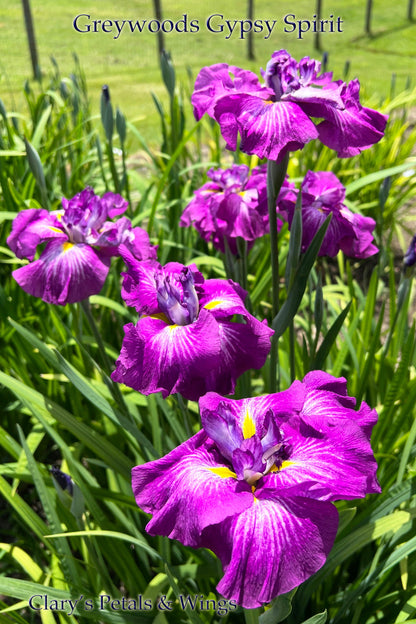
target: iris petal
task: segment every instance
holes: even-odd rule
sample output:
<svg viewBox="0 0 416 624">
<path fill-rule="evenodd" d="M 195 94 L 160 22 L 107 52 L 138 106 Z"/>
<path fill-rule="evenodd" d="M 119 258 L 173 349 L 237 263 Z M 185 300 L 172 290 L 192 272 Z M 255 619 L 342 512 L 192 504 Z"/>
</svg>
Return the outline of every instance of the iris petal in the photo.
<svg viewBox="0 0 416 624">
<path fill-rule="evenodd" d="M 197 77 L 195 84 L 195 88 L 191 100 L 194 107 L 194 113 L 197 121 L 206 113 L 213 117 L 215 104 L 217 100 L 226 94 L 234 92 L 238 90 L 249 93 L 262 92 L 262 88 L 256 75 L 248 70 L 244 70 L 234 66 L 230 66 L 225 63 L 221 63 L 202 68 Z"/>
<path fill-rule="evenodd" d="M 289 459 L 292 464 L 286 464 L 285 468 L 278 472 L 269 473 L 265 478 L 268 487 L 277 487 L 292 485 L 306 481 L 315 481 L 322 489 L 321 500 L 331 500 L 362 498 L 368 493 L 377 493 L 381 491 L 376 476 L 377 465 L 369 442 L 363 431 L 352 423 L 344 422 L 341 428 L 334 428 L 332 434 L 326 433 L 318 434 L 301 422 L 299 429 L 292 428 L 287 424 L 282 424 L 282 429 L 286 440 L 291 446 Z"/>
<path fill-rule="evenodd" d="M 244 306 L 243 302 L 247 294 L 239 285 L 231 280 L 215 279 L 211 279 L 205 281 L 201 288 L 202 292 L 200 298 L 200 307 L 203 307 L 210 311 L 214 317 L 218 319 L 229 318 L 236 314 L 242 315 L 246 317 L 249 314 Z"/>
<path fill-rule="evenodd" d="M 37 247 L 40 243 L 49 241 L 56 238 L 63 240 L 67 240 L 67 234 L 59 227 L 59 223 L 53 214 L 44 209 L 29 209 L 21 211 L 13 221 L 12 231 L 7 240 L 7 244 L 11 248 L 18 258 L 26 258 L 33 260 Z"/>
<path fill-rule="evenodd" d="M 312 139 L 318 138 L 326 145 L 337 151 L 339 157 L 350 157 L 378 142 L 383 136 L 387 120 L 387 116 L 361 106 L 359 99 L 359 82 L 355 79 L 348 84 L 341 81 L 333 81 L 331 73 L 318 75 L 320 63 L 305 56 L 299 63 L 284 50 L 274 52 L 263 73 L 267 86 L 261 90 L 251 79 L 233 82 L 228 74 L 231 69 L 220 65 L 203 68 L 198 76 L 192 98 L 195 116 L 198 120 L 206 112 L 219 123 L 227 149 L 236 151 L 239 133 L 241 137 L 240 147 L 241 151 L 280 162 L 287 152 L 301 149 Z M 233 68 L 233 74 L 243 73 L 241 69 Z"/>
<path fill-rule="evenodd" d="M 112 375 L 114 381 L 124 383 L 144 394 L 148 394 L 161 391 L 164 397 L 172 393 L 179 392 L 192 400 L 196 400 L 209 389 L 211 383 L 215 383 L 218 372 L 218 363 L 220 359 L 220 344 L 218 324 L 207 311 L 201 310 L 197 321 L 185 326 L 170 325 L 159 318 L 150 316 L 141 318 L 135 327 L 131 324 L 125 326 L 125 337 L 116 369 Z"/>
<path fill-rule="evenodd" d="M 332 504 L 303 497 L 301 488 L 295 487 L 282 490 L 281 494 L 267 490 L 257 492 L 251 506 L 240 514 L 231 516 L 219 525 L 210 527 L 203 532 L 202 542 L 219 556 L 224 567 L 224 575 L 217 587 L 218 591 L 229 600 L 233 599 L 245 608 L 254 608 L 269 602 L 278 594 L 286 593 L 297 586 L 322 567 L 335 539 L 338 521 L 338 512 Z"/>
<path fill-rule="evenodd" d="M 162 534 L 179 540 L 187 545 L 198 546 L 203 529 L 210 525 L 221 522 L 230 515 L 238 514 L 251 505 L 253 498 L 249 485 L 239 483 L 217 453 L 208 449 L 204 442 L 206 436 L 201 432 L 163 458 L 134 468 L 132 472 L 132 484 L 137 504 L 147 511 L 154 514 L 146 529 L 151 534 Z"/>
<path fill-rule="evenodd" d="M 268 101 L 256 96 L 243 94 L 239 96 L 224 96 L 217 104 L 215 108 L 215 117 L 220 125 L 223 135 L 226 140 L 232 128 L 237 128 L 241 136 L 240 149 L 249 154 L 255 154 L 260 158 L 267 158 L 271 160 L 281 160 L 286 152 L 300 149 L 309 141 L 318 137 L 318 132 L 306 113 L 296 103 L 288 102 L 276 102 Z M 228 141 L 227 148 L 235 150 L 236 144 Z M 231 114 L 235 118 L 232 122 Z"/>
<path fill-rule="evenodd" d="M 344 105 L 343 109 L 329 107 L 321 116 L 326 119 L 318 125 L 319 138 L 327 146 L 337 151 L 339 157 L 350 157 L 358 154 L 380 140 L 383 136 L 388 117 L 374 110 L 362 107 L 359 102 L 359 80 L 354 80 L 344 87 L 343 94 Z"/>
<path fill-rule="evenodd" d="M 101 257 L 99 253 L 86 244 L 80 244 L 62 243 L 58 241 L 51 241 L 45 248 L 39 259 L 14 271 L 12 275 L 25 292 L 42 299 L 48 303 L 63 305 L 82 300 L 93 294 L 99 294 L 109 270 L 110 258 Z"/>
<path fill-rule="evenodd" d="M 223 394 L 229 394 L 234 392 L 236 378 L 246 371 L 252 369 L 260 369 L 264 364 L 270 349 L 270 338 L 273 331 L 268 327 L 266 322 L 262 323 L 253 318 L 251 325 L 223 320 L 218 324 L 221 349 L 221 355 L 216 372 L 217 384 L 210 384 L 209 389 L 214 388 Z"/>
</svg>

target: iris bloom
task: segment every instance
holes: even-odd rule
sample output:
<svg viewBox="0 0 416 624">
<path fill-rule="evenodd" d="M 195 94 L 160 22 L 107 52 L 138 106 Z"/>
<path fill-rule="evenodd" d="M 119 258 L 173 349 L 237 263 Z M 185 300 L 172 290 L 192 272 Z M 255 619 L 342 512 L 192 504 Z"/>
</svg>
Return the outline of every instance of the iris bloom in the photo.
<svg viewBox="0 0 416 624">
<path fill-rule="evenodd" d="M 269 232 L 269 224 L 267 198 L 267 175 L 266 166 L 255 167 L 251 172 L 246 165 L 234 165 L 228 169 L 210 169 L 207 173 L 210 180 L 195 192 L 195 196 L 187 206 L 182 214 L 180 225 L 185 226 L 193 225 L 205 241 L 212 241 L 216 249 L 224 253 L 224 237 L 232 253 L 237 254 L 236 238 L 240 237 L 247 241 L 250 247 L 256 239 Z M 286 178 L 283 184 L 277 202 L 277 208 L 283 210 L 292 202 L 296 202 L 296 196 L 293 184 L 289 183 Z"/>
<path fill-rule="evenodd" d="M 96 196 L 91 188 L 86 188 L 70 200 L 62 199 L 62 210 L 50 212 L 44 209 L 29 209 L 21 211 L 14 220 L 12 230 L 7 242 L 18 258 L 27 258 L 32 262 L 12 272 L 17 283 L 28 293 L 41 298 L 48 303 L 63 305 L 80 301 L 92 295 L 100 292 L 108 273 L 112 256 L 120 255 L 119 248 L 121 244 L 128 247 L 137 259 L 156 258 L 156 248 L 151 245 L 147 233 L 139 227 L 132 228 L 129 218 L 123 217 L 114 222 L 109 220 L 120 215 L 126 211 L 128 204 L 121 196 L 108 192 L 102 197 Z M 34 260 L 37 246 L 42 243 L 47 243 L 38 259 Z"/>
<path fill-rule="evenodd" d="M 353 212 L 344 205 L 345 195 L 345 188 L 333 172 L 316 172 L 308 171 L 301 185 L 302 201 L 302 221 L 303 225 L 302 248 L 303 252 L 307 249 L 317 231 L 328 215 L 333 215 L 318 255 L 334 257 L 341 249 L 347 256 L 358 259 L 364 259 L 378 252 L 378 248 L 373 243 L 373 237 L 372 233 L 376 224 L 373 219 Z M 288 222 L 290 227 L 293 219 L 295 205 L 287 203 Z"/>
<path fill-rule="evenodd" d="M 319 74 L 321 65 L 318 61 L 305 57 L 298 63 L 284 50 L 274 52 L 263 74 L 265 82 L 263 87 L 253 73 L 223 63 L 203 68 L 197 77 L 192 98 L 195 116 L 198 121 L 206 112 L 218 122 L 228 149 L 236 151 L 238 133 L 241 137 L 240 148 L 243 152 L 272 160 L 280 161 L 287 152 L 302 149 L 308 141 L 318 138 L 322 143 L 337 151 L 339 157 L 351 157 L 382 139 L 388 116 L 361 106 L 359 99 L 359 83 L 356 79 L 347 84 L 342 81 L 332 81 L 332 73 Z"/>
<path fill-rule="evenodd" d="M 124 327 L 125 336 L 116 368 L 111 377 L 114 381 L 123 383 L 146 395 L 160 391 L 164 397 L 177 392 L 192 400 L 196 400 L 208 391 L 213 390 L 226 394 L 233 392 L 236 380 L 242 373 L 252 368 L 258 369 L 263 366 L 270 348 L 270 338 L 273 331 L 246 311 L 243 303 L 246 293 L 232 280 L 214 279 L 206 280 L 194 265 L 187 267 L 177 263 L 169 263 L 163 267 L 155 261 L 138 262 L 126 252 L 123 257 L 129 267 L 124 279 L 122 295 L 128 305 L 136 308 L 140 316 L 136 326 L 130 323 Z M 239 315 L 241 322 L 232 321 L 233 315 Z"/>
<path fill-rule="evenodd" d="M 376 464 L 369 442 L 371 430 L 377 419 L 376 412 L 363 403 L 358 411 L 354 410 L 355 400 L 347 395 L 345 379 L 337 379 L 321 371 L 308 373 L 303 382 L 295 381 L 288 390 L 276 394 L 239 400 L 226 399 L 211 391 L 199 400 L 203 430 L 162 458 L 133 468 L 132 485 L 138 506 L 153 516 L 145 529 L 152 535 L 164 535 L 178 540 L 188 546 L 210 548 L 221 560 L 225 574 L 216 588 L 221 594 L 246 608 L 255 608 L 296 587 L 322 567 L 335 539 L 338 525 L 338 512 L 332 502 L 341 499 L 353 499 L 381 491 L 376 476 Z"/>
</svg>

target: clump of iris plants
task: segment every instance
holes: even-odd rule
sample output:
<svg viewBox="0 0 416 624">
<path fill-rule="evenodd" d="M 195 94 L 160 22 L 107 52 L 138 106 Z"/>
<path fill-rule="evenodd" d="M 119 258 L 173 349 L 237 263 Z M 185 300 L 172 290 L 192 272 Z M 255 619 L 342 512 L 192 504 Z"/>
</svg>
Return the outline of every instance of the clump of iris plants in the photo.
<svg viewBox="0 0 416 624">
<path fill-rule="evenodd" d="M 161 459 L 133 469 L 133 488 L 138 505 L 153 516 L 146 529 L 152 534 L 176 538 L 188 546 L 209 548 L 220 557 L 225 573 L 217 588 L 222 595 L 246 608 L 256 608 L 293 589 L 315 573 L 324 564 L 336 536 L 338 518 L 334 500 L 357 498 L 381 491 L 376 478 L 377 467 L 369 440 L 378 415 L 363 402 L 358 411 L 354 411 L 355 400 L 347 395 L 346 381 L 318 372 L 307 375 L 303 382 L 295 382 L 287 391 L 254 398 L 234 400 L 209 392 L 199 399 L 202 431 Z M 207 172 L 211 181 L 202 187 L 185 210 L 180 224 L 194 225 L 203 237 L 224 252 L 224 238 L 235 253 L 237 236 L 251 244 L 256 237 L 271 231 L 271 262 L 277 264 L 278 202 L 282 189 L 293 194 L 285 204 L 286 217 L 292 226 L 297 206 L 301 213 L 299 253 L 306 251 L 329 213 L 333 217 L 318 252 L 322 255 L 335 256 L 340 249 L 352 257 L 365 258 L 379 251 L 373 244 L 374 220 L 353 214 L 344 204 L 345 189 L 331 172 L 308 172 L 297 195 L 285 180 L 289 154 L 316 138 L 337 151 L 339 157 L 353 156 L 382 138 L 388 117 L 359 104 L 359 82 L 332 81 L 332 73 L 320 74 L 320 63 L 306 57 L 298 63 L 284 50 L 274 53 L 263 74 L 264 86 L 253 73 L 223 63 L 203 68 L 197 77 L 192 98 L 196 120 L 206 113 L 218 122 L 227 148 L 236 151 L 238 136 L 240 151 L 269 160 L 267 172 L 262 168 L 250 171 L 242 167 Z M 173 360 L 168 354 L 169 307 L 188 306 L 184 299 L 196 302 L 196 295 L 174 295 L 166 277 L 154 277 L 153 305 L 139 323 L 158 323 L 168 337 L 164 339 L 165 372 Z M 134 353 L 135 360 L 143 359 L 146 340 L 135 335 L 124 348 L 119 367 Z M 207 307 L 224 308 L 222 296 L 213 290 Z M 127 365 L 132 380 L 151 368 L 131 365 Z M 138 267 L 136 300 L 142 299 Z M 229 341 L 235 354 L 243 342 Z M 273 287 L 278 288 L 279 275 L 274 274 Z M 278 299 L 274 296 L 276 323 Z M 115 379 L 122 380 L 124 375 L 117 373 Z M 182 284 L 189 279 L 183 272 Z M 266 200 L 269 218 L 266 225 Z M 152 358 L 153 370 L 159 367 Z"/>
<path fill-rule="evenodd" d="M 345 188 L 331 171 L 309 171 L 297 189 L 287 174 L 290 154 L 316 139 L 337 152 L 338 158 L 353 157 L 382 139 L 388 116 L 360 105 L 358 79 L 347 83 L 321 72 L 320 63 L 307 57 L 298 62 L 284 49 L 273 53 L 263 72 L 263 84 L 253 72 L 222 63 L 203 68 L 196 79 L 192 100 L 196 120 L 207 114 L 218 123 L 227 149 L 255 156 L 255 167 L 236 163 L 228 168 L 209 168 L 206 180 L 184 209 L 179 225 L 194 228 L 202 239 L 221 254 L 231 253 L 243 265 L 258 239 L 269 236 L 272 285 L 260 307 L 252 311 L 246 274 L 244 281 L 205 277 L 196 261 L 162 263 L 147 233 L 123 216 L 128 204 L 120 195 L 108 192 L 101 198 L 89 187 L 71 199 L 62 199 L 62 209 L 51 212 L 41 208 L 20 211 L 7 242 L 18 257 L 30 260 L 12 274 L 25 292 L 53 304 L 77 303 L 101 291 L 113 256 L 120 256 L 128 268 L 120 275 L 120 294 L 126 305 L 135 310 L 136 318 L 124 326 L 124 338 L 110 378 L 144 395 L 160 393 L 170 407 L 177 398 L 181 413 L 187 416 L 187 401 L 198 402 L 200 430 L 187 426 L 188 438 L 168 453 L 133 467 L 132 486 L 137 506 L 152 516 L 146 527 L 147 533 L 176 539 L 187 547 L 208 549 L 220 558 L 224 572 L 216 591 L 247 610 L 261 607 L 299 586 L 324 566 L 335 540 L 340 520 L 335 501 L 356 499 L 381 492 L 371 440 L 378 412 L 348 394 L 346 379 L 317 369 L 311 357 L 309 369 L 286 390 L 279 390 L 278 360 L 279 338 L 290 327 L 289 356 L 292 374 L 295 357 L 293 322 L 317 256 L 335 257 L 339 252 L 356 259 L 365 259 L 379 252 L 373 237 L 375 221 L 350 210 L 345 203 Z M 287 296 L 282 308 L 278 232 L 290 230 L 285 272 Z M 114 418 L 113 427 L 129 426 L 128 433 L 136 441 L 131 421 Z M 408 268 L 415 260 L 414 240 L 404 260 Z M 253 370 L 260 370 L 261 382 L 253 391 Z M 127 409 L 118 393 L 123 413 Z M 46 245 L 35 259 L 40 244 Z"/>
</svg>

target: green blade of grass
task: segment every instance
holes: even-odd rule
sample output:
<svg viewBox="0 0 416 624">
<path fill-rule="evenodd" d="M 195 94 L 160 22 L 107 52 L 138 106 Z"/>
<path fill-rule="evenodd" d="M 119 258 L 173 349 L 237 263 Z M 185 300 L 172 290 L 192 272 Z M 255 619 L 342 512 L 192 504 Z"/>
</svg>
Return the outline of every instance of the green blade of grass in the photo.
<svg viewBox="0 0 416 624">
<path fill-rule="evenodd" d="M 29 408 L 33 402 L 43 413 L 48 414 L 58 421 L 63 426 L 73 433 L 79 439 L 107 463 L 114 471 L 130 481 L 131 464 L 126 458 L 124 454 L 90 427 L 79 421 L 66 410 L 40 393 L 24 384 L 16 379 L 0 372 L 0 381 L 27 404 Z"/>
<path fill-rule="evenodd" d="M 42 504 L 47 519 L 50 526 L 48 533 L 52 529 L 53 533 L 58 533 L 62 532 L 62 526 L 55 508 L 55 502 L 52 498 L 30 449 L 25 438 L 21 428 L 18 424 L 19 437 L 26 456 L 29 468 L 33 476 L 35 486 Z M 83 582 L 80 577 L 80 571 L 77 567 L 70 548 L 66 538 L 64 537 L 55 541 L 55 546 L 62 568 L 66 581 L 71 587 L 83 586 L 78 584 Z"/>
<path fill-rule="evenodd" d="M 46 537 L 53 539 L 63 537 L 79 537 L 83 536 L 88 537 L 107 537 L 124 541 L 126 541 L 144 550 L 155 559 L 161 559 L 161 555 L 149 545 L 147 543 L 143 538 L 134 537 L 120 532 L 107 530 L 100 530 L 88 530 L 49 535 Z"/>
<path fill-rule="evenodd" d="M 320 347 L 317 352 L 312 364 L 311 370 L 317 369 L 319 370 L 323 368 L 326 359 L 343 325 L 345 319 L 350 309 L 352 302 L 349 302 L 336 319 L 326 334 L 324 339 Z"/>
</svg>

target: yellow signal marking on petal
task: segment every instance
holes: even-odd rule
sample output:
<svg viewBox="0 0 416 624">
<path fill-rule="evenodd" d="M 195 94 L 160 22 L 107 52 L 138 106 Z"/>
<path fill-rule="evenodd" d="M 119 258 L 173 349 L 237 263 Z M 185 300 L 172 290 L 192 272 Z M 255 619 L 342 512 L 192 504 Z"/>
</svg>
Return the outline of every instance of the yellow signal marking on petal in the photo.
<svg viewBox="0 0 416 624">
<path fill-rule="evenodd" d="M 173 330 L 179 327 L 179 325 L 175 324 L 170 324 L 170 322 L 167 316 L 163 313 L 153 313 L 155 314 L 147 315 L 142 315 L 141 318 L 150 318 L 154 319 L 161 320 L 167 324 L 169 330 Z"/>
<path fill-rule="evenodd" d="M 209 310 L 214 308 L 222 304 L 223 302 L 220 300 L 214 300 L 212 301 L 207 303 L 204 307 L 204 308 Z"/>
<path fill-rule="evenodd" d="M 67 241 L 63 243 L 62 248 L 64 253 L 71 249 L 74 245 L 75 244 L 68 241 Z"/>
<path fill-rule="evenodd" d="M 228 467 L 222 466 L 221 467 L 213 468 L 209 468 L 210 471 L 219 476 L 222 478 L 230 478 L 228 477 L 236 478 L 236 474 L 229 469 Z"/>
<path fill-rule="evenodd" d="M 169 320 L 168 319 L 164 313 L 156 313 L 154 314 L 148 315 L 144 315 L 140 318 L 146 318 L 146 317 L 150 318 L 157 319 L 161 320 L 169 324 Z"/>
<path fill-rule="evenodd" d="M 287 460 L 284 460 L 281 465 L 282 466 L 278 467 L 275 465 L 273 465 L 269 471 L 270 472 L 278 472 L 288 467 L 288 466 L 296 464 L 296 462 Z"/>
<path fill-rule="evenodd" d="M 289 466 L 297 464 L 295 463 L 297 462 L 286 460 L 282 461 L 281 470 L 287 468 Z"/>
<path fill-rule="evenodd" d="M 244 439 L 246 439 L 250 438 L 254 436 L 256 432 L 256 428 L 255 423 L 249 413 L 248 408 L 247 410 L 244 419 L 242 427 L 242 430 Z"/>
<path fill-rule="evenodd" d="M 63 233 L 61 229 L 51 226 L 50 227 L 49 229 L 55 232 L 62 233 Z"/>
</svg>

